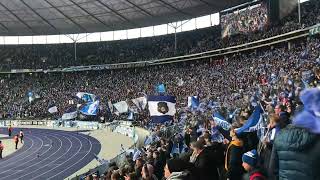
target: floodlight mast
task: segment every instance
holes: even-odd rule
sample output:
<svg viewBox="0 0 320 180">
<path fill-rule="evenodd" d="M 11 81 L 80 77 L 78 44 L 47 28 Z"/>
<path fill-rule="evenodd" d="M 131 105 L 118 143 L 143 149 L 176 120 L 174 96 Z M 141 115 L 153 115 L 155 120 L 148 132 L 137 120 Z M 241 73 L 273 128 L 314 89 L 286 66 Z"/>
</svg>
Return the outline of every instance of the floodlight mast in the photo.
<svg viewBox="0 0 320 180">
<path fill-rule="evenodd" d="M 177 52 L 177 29 L 181 27 L 185 24 L 191 20 L 190 18 L 189 20 L 187 20 L 179 25 L 178 26 L 178 22 L 175 22 L 175 24 L 171 23 L 167 24 L 170 26 L 173 28 L 174 28 L 175 32 L 174 31 L 175 39 L 174 45 L 175 44 L 174 50 L 174 54 L 178 53 Z"/>
<path fill-rule="evenodd" d="M 84 38 L 86 38 L 91 34 L 93 33 L 86 33 L 85 36 L 84 36 L 80 38 L 79 37 L 78 39 L 79 35 L 78 33 L 76 37 L 73 37 L 69 34 L 64 34 L 64 35 L 72 40 L 74 45 L 74 59 L 76 63 L 77 59 L 77 45 L 78 41 Z"/>
<path fill-rule="evenodd" d="M 76 63 L 77 60 L 77 41 L 74 41 L 74 59 Z"/>
</svg>

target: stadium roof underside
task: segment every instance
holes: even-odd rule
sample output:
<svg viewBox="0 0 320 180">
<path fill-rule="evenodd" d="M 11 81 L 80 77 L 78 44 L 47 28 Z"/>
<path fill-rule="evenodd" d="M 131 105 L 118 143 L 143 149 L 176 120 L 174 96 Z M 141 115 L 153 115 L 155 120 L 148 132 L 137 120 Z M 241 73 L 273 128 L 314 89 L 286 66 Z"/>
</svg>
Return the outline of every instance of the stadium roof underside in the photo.
<svg viewBox="0 0 320 180">
<path fill-rule="evenodd" d="M 216 12 L 250 1 L 251 0 L 0 0 L 0 36 L 18 36 L 63 34 L 76 33 L 86 33 L 130 29 L 167 23 L 188 19 Z"/>
</svg>

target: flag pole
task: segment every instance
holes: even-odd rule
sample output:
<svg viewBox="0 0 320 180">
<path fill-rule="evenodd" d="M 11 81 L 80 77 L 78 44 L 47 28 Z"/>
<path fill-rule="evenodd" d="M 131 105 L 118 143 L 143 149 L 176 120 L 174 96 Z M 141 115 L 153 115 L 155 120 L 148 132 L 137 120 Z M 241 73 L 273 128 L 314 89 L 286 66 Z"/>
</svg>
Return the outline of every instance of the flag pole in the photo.
<svg viewBox="0 0 320 180">
<path fill-rule="evenodd" d="M 298 0 L 298 17 L 299 25 L 301 25 L 301 9 L 300 0 Z"/>
</svg>

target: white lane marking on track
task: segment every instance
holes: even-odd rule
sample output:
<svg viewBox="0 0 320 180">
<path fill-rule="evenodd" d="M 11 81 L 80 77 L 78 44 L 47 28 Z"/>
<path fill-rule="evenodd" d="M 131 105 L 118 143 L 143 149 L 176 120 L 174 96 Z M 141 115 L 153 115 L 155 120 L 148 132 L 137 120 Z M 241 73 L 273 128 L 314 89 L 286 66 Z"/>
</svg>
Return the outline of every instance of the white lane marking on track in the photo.
<svg viewBox="0 0 320 180">
<path fill-rule="evenodd" d="M 74 138 L 77 139 L 80 143 L 81 146 L 80 147 L 78 151 L 72 156 L 62 163 L 60 164 L 62 165 L 66 163 L 67 161 L 68 163 L 68 160 L 72 159 L 80 150 L 82 148 L 82 144 L 80 140 L 80 138 L 79 140 L 76 136 L 73 136 L 73 133 L 70 133 L 72 137 L 76 137 Z M 67 138 L 71 143 L 71 145 L 69 149 L 68 149 L 66 153 L 65 153 L 57 159 L 48 164 L 49 166 L 49 164 L 53 164 L 53 162 L 55 162 L 60 159 L 67 153 L 68 153 L 71 148 L 73 143 L 72 142 L 69 138 Z M 34 177 L 31 179 L 29 180 L 35 179 L 36 179 L 36 178 L 48 173 L 49 172 L 57 168 L 58 167 L 59 167 L 61 166 L 57 166 L 57 167 L 55 167 L 49 170 L 44 172 L 44 173 L 37 175 L 39 176 Z"/>
<path fill-rule="evenodd" d="M 10 162 L 12 163 L 7 163 L 6 165 L 2 166 L 0 166 L 0 168 L 3 168 L 15 163 L 16 163 L 27 158 L 28 157 L 29 157 L 34 154 L 38 151 L 39 151 L 39 150 L 41 147 L 34 152 L 35 153 L 27 154 L 29 155 L 22 157 L 24 158 L 19 159 L 16 161 Z M 14 159 L 15 157 L 15 159 L 25 153 L 27 153 L 27 151 L 26 151 L 22 153 L 17 156 L 13 156 Z M 38 138 L 39 137 L 34 136 L 35 138 L 40 139 L 41 143 L 42 145 L 43 143 L 42 139 Z M 7 159 L 7 161 L 9 160 L 13 160 L 11 159 Z M 2 173 L 1 171 L 0 173 Z"/>
<path fill-rule="evenodd" d="M 80 159 L 74 163 L 71 163 L 73 164 L 67 167 L 67 168 L 62 171 L 61 171 L 53 176 L 52 176 L 49 178 L 47 179 L 51 179 L 55 177 L 65 171 L 69 169 L 78 163 L 83 159 L 91 152 L 92 146 L 91 140 L 89 140 L 90 144 L 90 149 L 88 151 L 85 156 L 84 156 Z M 81 145 L 82 147 L 82 142 Z"/>
<path fill-rule="evenodd" d="M 31 146 L 27 149 L 21 153 L 16 156 L 12 156 L 12 158 L 11 157 L 7 158 L 8 157 L 3 158 L 6 160 L 0 162 L 0 165 L 3 164 L 3 163 L 9 161 L 7 160 L 12 160 L 13 157 L 14 158 L 19 157 L 24 154 L 28 152 L 28 150 L 30 150 L 34 144 L 34 143 L 33 139 L 26 137 L 26 139 L 30 139 L 31 141 Z M 14 154 L 15 153 L 11 154 L 14 155 Z M 4 167 L 2 166 L 0 166 L 0 167 Z M 11 156 L 10 154 L 9 156 Z"/>
<path fill-rule="evenodd" d="M 21 171 L 25 170 L 24 169 L 32 167 L 38 164 L 46 159 L 50 157 L 57 152 L 56 150 L 56 152 L 38 162 L 33 164 L 30 166 L 26 167 L 22 169 L 18 169 Z M 60 150 L 60 149 L 62 145 L 62 141 L 58 138 L 57 138 L 54 136 L 50 134 L 50 135 L 43 136 L 51 141 L 49 142 L 52 143 L 52 140 L 49 138 L 47 137 L 50 136 L 54 138 L 59 140 L 60 141 L 60 145 L 58 150 Z M 11 176 L 15 174 L 17 174 L 17 172 L 13 173 L 12 173 L 6 176 L 2 176 L 0 179 L 7 178 L 5 177 Z M 34 158 L 22 164 L 19 164 L 19 166 L 23 165 L 27 163 L 36 159 L 38 158 Z M 44 152 L 40 155 L 40 156 L 48 152 L 52 147 L 52 146 L 49 148 Z M 28 173 L 29 174 L 35 171 L 32 171 Z M 22 177 L 26 175 L 28 175 L 26 174 L 25 173 Z M 10 169 L 6 171 L 12 170 Z M 6 172 L 5 170 L 4 172 Z M 20 177 L 19 178 L 20 180 Z"/>
<path fill-rule="evenodd" d="M 57 138 L 60 142 L 60 144 L 59 149 L 49 156 L 44 159 L 43 159 L 40 161 L 34 164 L 31 165 L 33 166 L 28 166 L 27 168 L 34 166 L 37 164 L 38 164 L 43 161 L 47 159 L 55 154 L 60 150 L 62 146 L 62 142 L 60 138 L 57 137 L 56 140 Z M 34 172 L 40 170 L 38 169 L 44 168 L 42 167 L 40 168 L 39 168 L 28 173 L 23 175 L 24 176 L 20 176 L 19 179 L 21 179 L 21 178 L 30 174 Z M 64 137 L 63 135 L 56 134 L 56 135 Z M 53 135 L 52 137 L 54 137 Z"/>
<path fill-rule="evenodd" d="M 41 141 L 41 145 L 39 149 L 38 149 L 33 153 L 32 154 L 38 153 L 38 152 L 43 146 L 42 147 L 43 143 L 43 140 L 39 138 Z M 17 165 L 19 166 L 23 165 L 37 158 L 32 158 L 31 160 L 25 161 L 24 162 L 24 163 Z M 7 172 L 13 169 L 11 168 L 4 171 L 1 171 L 0 174 L 5 173 L 3 172 Z M 12 176 L 11 175 L 16 173 L 12 173 L 9 175 L 5 176 L 1 176 L 0 179 L 2 179 L 8 176 Z M 12 163 L 8 163 L 11 164 L 19 162 L 17 161 L 13 161 Z M 45 137 L 45 138 L 49 139 L 50 142 L 51 140 L 49 138 Z M 6 167 L 8 166 L 3 166 L 0 168 Z M 45 153 L 50 149 L 50 147 L 48 150 L 43 153 Z M 31 154 L 28 156 L 25 157 L 29 157 Z M 24 158 L 20 160 L 26 159 Z M 15 168 L 17 167 L 12 167 Z"/>
</svg>

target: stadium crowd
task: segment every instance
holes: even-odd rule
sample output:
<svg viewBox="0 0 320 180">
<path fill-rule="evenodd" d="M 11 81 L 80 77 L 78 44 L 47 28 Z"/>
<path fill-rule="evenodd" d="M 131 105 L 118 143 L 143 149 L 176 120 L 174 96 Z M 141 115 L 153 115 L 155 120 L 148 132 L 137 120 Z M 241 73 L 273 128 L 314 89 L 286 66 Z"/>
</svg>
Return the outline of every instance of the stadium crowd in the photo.
<svg viewBox="0 0 320 180">
<path fill-rule="evenodd" d="M 0 70 L 20 69 L 27 68 L 33 69 L 35 68 L 44 69 L 60 67 L 65 67 L 81 65 L 109 64 L 114 63 L 150 60 L 202 52 L 209 50 L 236 45 L 258 40 L 288 32 L 303 27 L 308 27 L 316 24 L 320 22 L 319 12 L 320 4 L 318 0 L 311 0 L 301 5 L 302 22 L 301 26 L 297 21 L 297 10 L 295 10 L 288 16 L 283 19 L 278 23 L 265 27 L 263 31 L 258 31 L 252 32 L 249 37 L 247 34 L 239 33 L 223 39 L 221 39 L 221 25 L 194 31 L 177 33 L 177 49 L 175 52 L 175 39 L 173 34 L 169 35 L 160 36 L 136 39 L 106 42 L 77 43 L 77 61 L 74 57 L 74 44 L 28 45 L 7 45 L 0 48 Z"/>
<path fill-rule="evenodd" d="M 304 123 L 297 120 L 291 125 L 292 117 L 300 111 L 305 101 L 299 99 L 300 92 L 307 87 L 316 87 L 320 85 L 319 55 L 320 43 L 319 36 L 293 41 L 290 49 L 281 45 L 252 52 L 231 55 L 219 60 L 211 60 L 156 66 L 145 68 L 87 72 L 19 74 L 1 75 L 0 106 L 1 118 L 48 118 L 48 105 L 53 101 L 59 109 L 59 117 L 75 98 L 71 98 L 78 92 L 91 92 L 101 98 L 101 116 L 108 116 L 104 109 L 108 101 L 117 102 L 125 99 L 129 104 L 130 99 L 138 97 L 144 94 L 153 94 L 155 85 L 161 83 L 166 84 L 167 93 L 177 97 L 177 106 L 179 113 L 185 110 L 188 96 L 198 95 L 204 106 L 201 111 L 194 113 L 188 112 L 185 128 L 184 140 L 180 147 L 187 146 L 179 159 L 172 151 L 172 146 L 178 140 L 172 139 L 163 139 L 158 143 L 150 145 L 146 150 L 145 156 L 135 159 L 135 166 L 131 161 L 117 172 L 115 166 L 111 167 L 103 178 L 110 179 L 132 178 L 153 179 L 165 177 L 175 179 L 171 176 L 191 176 L 201 177 L 201 179 L 215 179 L 220 178 L 239 179 L 247 169 L 252 176 L 258 170 L 258 176 L 263 175 L 271 179 L 275 176 L 284 179 L 317 179 L 308 177 L 320 177 L 316 175 L 315 164 L 320 161 L 316 154 L 305 157 L 312 152 L 319 141 L 318 130 L 319 125 L 312 119 L 317 119 L 319 111 L 311 109 L 312 113 L 310 119 Z M 259 99 L 268 115 L 269 128 L 274 127 L 275 131 L 284 131 L 279 138 L 271 138 L 271 146 L 269 141 L 264 145 L 263 152 L 258 146 L 259 138 L 251 134 L 237 134 L 234 130 L 245 124 Z M 241 110 L 233 122 L 231 130 L 224 131 L 211 120 L 212 110 L 208 103 L 217 102 L 221 108 L 220 112 L 227 120 L 230 113 L 237 109 Z M 268 162 L 260 162 L 262 156 L 269 160 L 272 148 L 278 151 L 278 162 L 281 166 L 278 172 L 270 172 L 274 167 Z M 136 120 L 146 125 L 149 119 L 143 110 Z M 27 96 L 30 91 L 39 97 L 29 104 Z M 302 132 L 304 139 L 298 144 L 292 144 Z M 305 105 L 309 108 L 319 108 L 319 101 L 318 104 Z M 308 97 L 316 101 L 320 96 L 316 94 Z M 302 167 L 304 173 L 300 174 L 294 167 Z M 294 164 L 286 163 L 296 157 L 299 157 Z M 223 136 L 222 140 L 216 137 L 216 133 Z M 292 153 L 289 157 L 282 152 Z M 308 129 L 295 128 L 301 126 Z M 241 159 L 247 164 L 242 165 Z M 289 141 L 287 136 L 292 137 Z"/>
<path fill-rule="evenodd" d="M 277 95 L 277 91 L 270 89 L 270 87 L 259 86 L 259 82 L 274 79 L 287 77 L 285 80 L 296 81 L 295 85 L 302 87 L 303 85 L 302 80 L 307 81 L 312 77 L 313 68 L 317 65 L 315 60 L 319 60 L 319 38 L 313 38 L 308 41 L 304 40 L 292 44 L 292 48 L 289 50 L 285 47 L 281 47 L 267 50 L 263 49 L 252 53 L 243 53 L 225 57 L 219 60 L 208 60 L 204 62 L 164 65 L 145 68 L 129 69 L 106 71 L 90 71 L 86 72 L 22 74 L 1 75 L 0 83 L 2 87 L 0 90 L 0 117 L 23 118 L 44 118 L 48 116 L 48 107 L 50 103 L 55 103 L 59 110 L 60 116 L 70 104 L 77 104 L 76 102 L 70 103 L 77 92 L 90 92 L 100 97 L 103 108 L 109 100 L 113 103 L 125 100 L 129 101 L 145 94 L 149 95 L 154 93 L 154 86 L 160 83 L 165 83 L 167 87 L 167 94 L 176 95 L 179 107 L 186 106 L 187 97 L 193 95 L 198 95 L 202 100 L 218 102 L 229 111 L 233 111 L 235 107 L 244 108 L 250 100 L 253 92 L 262 88 L 269 92 L 268 96 L 272 97 Z M 32 92 L 40 98 L 36 98 L 31 104 L 28 100 L 28 92 Z M 277 89 L 284 91 L 286 87 L 285 83 L 280 85 Z M 301 79 L 301 73 L 303 73 L 303 79 Z"/>
<path fill-rule="evenodd" d="M 174 180 L 243 179 L 257 180 L 266 179 L 319 179 L 320 175 L 318 169 L 320 161 L 319 151 L 320 147 L 320 127 L 319 123 L 320 101 L 320 81 L 320 40 L 318 36 L 303 38 L 291 42 L 290 49 L 286 44 L 282 44 L 249 52 L 239 53 L 214 59 L 207 59 L 200 61 L 155 66 L 144 68 L 62 73 L 0 74 L 0 118 L 45 118 L 49 117 L 48 106 L 53 103 L 59 108 L 58 117 L 71 105 L 77 104 L 75 96 L 76 92 L 90 92 L 100 97 L 101 103 L 100 116 L 109 116 L 106 110 L 108 101 L 115 102 L 126 100 L 132 107 L 130 100 L 137 97 L 154 94 L 155 85 L 163 82 L 166 86 L 166 93 L 177 97 L 178 114 L 173 123 L 183 125 L 180 132 L 169 138 L 164 136 L 159 126 L 153 127 L 155 139 L 137 152 L 128 155 L 124 165 L 109 164 L 108 171 L 88 175 L 85 179 L 130 180 L 139 179 L 150 180 L 163 179 Z M 135 60 L 172 56 L 172 42 L 164 40 L 167 36 L 148 42 L 159 47 L 142 45 L 142 40 L 134 40 L 105 43 L 97 43 L 79 44 L 80 52 L 78 62 L 68 61 L 72 56 L 72 51 L 68 51 L 68 45 L 25 46 L 1 53 L 2 57 L 6 57 L 8 65 L 14 67 L 56 67 L 57 65 L 98 64 L 110 62 L 119 62 L 130 57 Z M 217 36 L 207 36 L 212 30 L 206 28 L 188 42 L 183 42 L 182 51 L 177 53 L 187 54 L 223 46 L 222 41 L 213 41 Z M 257 38 L 262 38 L 295 29 L 295 25 L 289 22 L 283 26 L 272 27 L 264 33 L 256 32 L 252 37 L 233 41 L 233 36 L 229 40 L 239 44 Z M 241 132 L 237 131 L 246 125 L 258 106 L 262 106 L 266 125 L 250 132 Z M 305 27 L 319 22 L 319 6 L 319 1 L 311 1 L 303 5 Z M 196 96 L 201 100 L 200 109 L 193 111 L 186 109 L 188 96 Z M 222 128 L 212 116 L 213 110 L 219 112 L 232 126 L 227 129 Z M 136 120 L 145 126 L 149 120 L 146 110 L 138 112 Z M 88 61 L 86 55 L 91 54 L 99 54 L 99 61 Z M 30 91 L 36 98 L 31 102 L 27 101 Z M 81 52 L 81 46 L 90 47 Z M 188 32 L 188 38 L 195 32 Z M 11 60 L 10 54 L 16 54 Z M 259 130 L 266 130 L 262 135 Z M 51 54 L 45 58 L 43 54 Z M 24 60 L 31 61 L 27 65 Z M 180 114 L 187 114 L 184 118 Z"/>
</svg>

